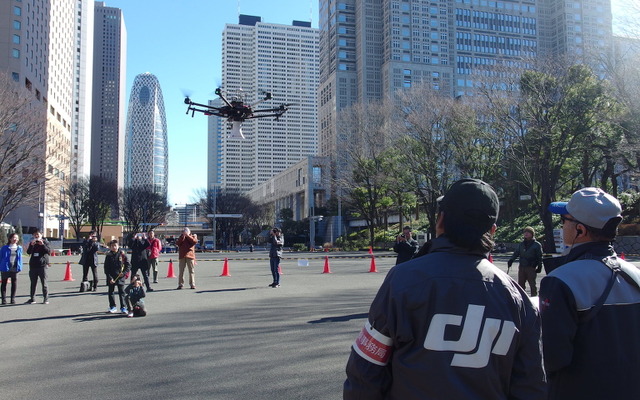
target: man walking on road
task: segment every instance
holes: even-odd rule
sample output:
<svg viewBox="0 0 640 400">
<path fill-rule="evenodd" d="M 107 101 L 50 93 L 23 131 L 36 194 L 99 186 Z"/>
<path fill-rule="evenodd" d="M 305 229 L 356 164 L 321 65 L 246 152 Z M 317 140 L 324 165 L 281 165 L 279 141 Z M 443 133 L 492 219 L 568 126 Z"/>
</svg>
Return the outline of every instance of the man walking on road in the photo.
<svg viewBox="0 0 640 400">
<path fill-rule="evenodd" d="M 487 183 L 473 179 L 463 179 L 453 184 L 441 200 L 436 225 L 436 238 L 432 241 L 428 254 L 396 266 L 391 269 L 371 305 L 367 322 L 353 345 L 346 369 L 347 374 L 343 394 L 344 399 L 532 399 L 541 400 L 546 398 L 546 381 L 542 363 L 540 321 L 538 313 L 526 294 L 510 277 L 487 260 L 487 255 L 492 248 L 499 208 L 499 198 Z"/>
<path fill-rule="evenodd" d="M 523 231 L 523 240 L 518 246 L 511 257 L 508 261 L 508 268 L 510 268 L 515 260 L 519 258 L 518 275 L 518 284 L 524 289 L 527 282 L 531 292 L 531 296 L 537 296 L 537 290 L 536 281 L 537 273 L 541 272 L 542 266 L 542 247 L 540 243 L 535 240 L 535 230 L 531 227 L 526 227 Z"/>
<path fill-rule="evenodd" d="M 550 383 L 549 399 L 579 399 L 583 400 L 618 399 L 640 399 L 640 302 L 640 271 L 632 264 L 618 258 L 612 246 L 618 226 L 622 219 L 620 204 L 617 199 L 598 188 L 588 187 L 575 192 L 569 202 L 554 202 L 548 207 L 552 213 L 560 214 L 565 245 L 570 246 L 569 254 L 560 258 L 562 265 L 552 270 L 546 264 L 548 275 L 541 280 L 540 302 L 543 330 L 544 360 Z"/>
</svg>

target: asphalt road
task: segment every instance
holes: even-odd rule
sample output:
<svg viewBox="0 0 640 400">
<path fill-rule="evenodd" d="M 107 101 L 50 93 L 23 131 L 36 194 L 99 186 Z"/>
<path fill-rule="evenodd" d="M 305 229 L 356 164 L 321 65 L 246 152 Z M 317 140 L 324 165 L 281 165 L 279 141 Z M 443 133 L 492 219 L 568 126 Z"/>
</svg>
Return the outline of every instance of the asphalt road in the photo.
<svg viewBox="0 0 640 400">
<path fill-rule="evenodd" d="M 178 279 L 166 277 L 169 258 L 176 255 L 161 255 L 159 282 L 145 300 L 149 315 L 141 319 L 106 313 L 108 302 L 103 277 L 97 292 L 78 293 L 82 267 L 72 263 L 73 282 L 63 280 L 66 261 L 77 262 L 77 256 L 51 258 L 54 263 L 49 271 L 50 304 L 44 306 L 38 287 L 37 304 L 27 305 L 29 280 L 26 270 L 19 274 L 17 305 L 0 307 L 0 329 L 2 340 L 0 363 L 0 399 L 102 399 L 124 397 L 138 399 L 341 399 L 344 369 L 352 343 L 364 323 L 369 306 L 384 277 L 396 260 L 391 253 L 375 253 L 378 273 L 370 273 L 371 261 L 367 253 L 330 253 L 329 266 L 332 273 L 323 274 L 325 253 L 290 253 L 282 262 L 281 288 L 273 289 L 267 286 L 271 281 L 267 253 L 200 254 L 196 270 L 196 289 L 175 290 Z M 224 256 L 228 258 L 230 276 L 221 277 Z M 506 259 L 496 257 L 496 264 L 506 270 Z M 298 266 L 298 258 L 308 259 L 309 266 Z"/>
</svg>

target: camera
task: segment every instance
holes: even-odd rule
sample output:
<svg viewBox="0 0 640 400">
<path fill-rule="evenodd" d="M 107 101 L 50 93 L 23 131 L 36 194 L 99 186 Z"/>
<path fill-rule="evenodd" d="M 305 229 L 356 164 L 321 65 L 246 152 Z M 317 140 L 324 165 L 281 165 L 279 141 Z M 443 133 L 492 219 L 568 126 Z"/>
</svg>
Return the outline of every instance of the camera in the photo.
<svg viewBox="0 0 640 400">
<path fill-rule="evenodd" d="M 405 234 L 401 234 L 400 237 L 405 238 L 406 237 Z"/>
</svg>

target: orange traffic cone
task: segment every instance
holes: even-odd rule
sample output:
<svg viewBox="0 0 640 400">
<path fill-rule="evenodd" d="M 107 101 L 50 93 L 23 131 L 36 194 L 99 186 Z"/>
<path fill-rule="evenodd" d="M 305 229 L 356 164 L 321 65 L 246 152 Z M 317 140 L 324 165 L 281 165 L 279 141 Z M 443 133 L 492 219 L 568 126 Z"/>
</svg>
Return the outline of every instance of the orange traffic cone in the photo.
<svg viewBox="0 0 640 400">
<path fill-rule="evenodd" d="M 228 258 L 225 257 L 223 265 L 222 274 L 219 276 L 230 276 L 228 262 Z"/>
<path fill-rule="evenodd" d="M 283 274 L 280 264 L 278 266 L 278 272 L 279 274 Z"/>
<path fill-rule="evenodd" d="M 67 261 L 66 265 L 66 269 L 65 274 L 63 281 L 75 281 L 75 279 L 73 279 L 72 274 L 70 261 Z"/>
<path fill-rule="evenodd" d="M 493 263 L 494 262 L 493 257 L 491 253 L 490 252 L 488 258 L 489 262 Z"/>
<path fill-rule="evenodd" d="M 52 257 L 56 256 L 55 251 L 56 250 L 51 250 L 50 256 Z"/>
<path fill-rule="evenodd" d="M 370 269 L 369 273 L 376 273 L 378 272 L 375 261 L 375 257 L 373 255 L 371 258 Z"/>
<path fill-rule="evenodd" d="M 373 255 L 373 253 L 372 246 L 369 246 L 368 254 Z"/>
<path fill-rule="evenodd" d="M 173 263 L 171 259 L 170 259 L 168 267 L 168 270 L 166 278 L 176 278 L 175 274 L 174 273 Z"/>
<path fill-rule="evenodd" d="M 621 252 L 619 256 L 620 259 L 625 260 L 625 256 L 624 252 Z"/>
<path fill-rule="evenodd" d="M 327 256 L 325 256 L 325 260 L 323 274 L 326 274 L 331 273 L 329 262 L 329 257 Z"/>
<path fill-rule="evenodd" d="M 72 254 L 71 249 L 68 249 L 67 252 L 67 256 L 71 256 Z"/>
</svg>

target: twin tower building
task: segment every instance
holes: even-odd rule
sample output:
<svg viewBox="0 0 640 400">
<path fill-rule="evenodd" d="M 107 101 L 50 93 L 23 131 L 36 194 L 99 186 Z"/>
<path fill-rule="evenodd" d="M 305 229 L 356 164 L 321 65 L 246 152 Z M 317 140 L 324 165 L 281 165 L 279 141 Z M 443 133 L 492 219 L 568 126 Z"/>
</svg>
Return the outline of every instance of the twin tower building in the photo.
<svg viewBox="0 0 640 400">
<path fill-rule="evenodd" d="M 168 184 L 168 149 L 166 116 L 162 91 L 157 77 L 150 73 L 144 73 L 136 76 L 131 90 L 127 115 L 125 136 L 124 179 L 124 187 L 141 187 L 146 188 L 166 197 Z"/>
</svg>

